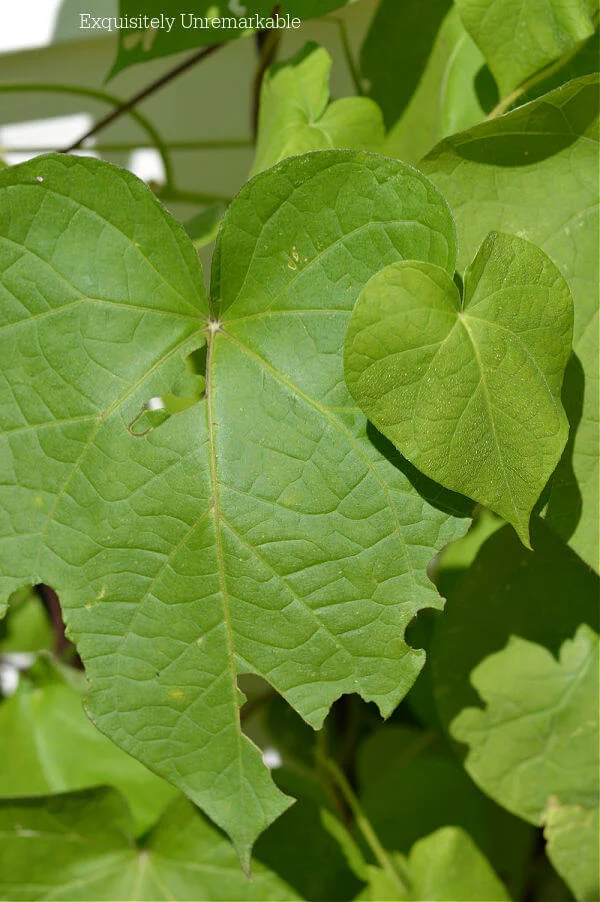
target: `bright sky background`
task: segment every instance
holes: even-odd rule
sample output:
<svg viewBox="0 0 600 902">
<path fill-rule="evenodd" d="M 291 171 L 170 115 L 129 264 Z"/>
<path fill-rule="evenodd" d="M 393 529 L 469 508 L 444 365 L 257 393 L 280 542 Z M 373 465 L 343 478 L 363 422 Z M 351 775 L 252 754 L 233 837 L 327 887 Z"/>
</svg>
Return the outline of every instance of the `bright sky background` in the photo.
<svg viewBox="0 0 600 902">
<path fill-rule="evenodd" d="M 0 30 L 0 53 L 22 49 L 44 46 L 50 41 L 61 4 L 61 0 L 4 0 L 0 14 L 1 25 Z"/>
</svg>

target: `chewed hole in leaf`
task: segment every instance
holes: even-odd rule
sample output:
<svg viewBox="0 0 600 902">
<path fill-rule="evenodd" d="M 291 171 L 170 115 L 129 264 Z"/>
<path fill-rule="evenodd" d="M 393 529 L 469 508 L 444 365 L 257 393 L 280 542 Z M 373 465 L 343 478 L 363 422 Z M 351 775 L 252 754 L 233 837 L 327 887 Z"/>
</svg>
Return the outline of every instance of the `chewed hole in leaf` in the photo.
<svg viewBox="0 0 600 902">
<path fill-rule="evenodd" d="M 204 398 L 205 393 L 207 348 L 205 344 L 191 353 L 185 360 L 185 368 L 173 381 L 169 390 L 160 395 L 155 395 L 148 399 L 134 418 L 128 425 L 129 432 L 136 437 L 145 436 L 168 420 L 171 416 L 185 411 Z"/>
<path fill-rule="evenodd" d="M 408 625 L 405 632 L 405 639 L 408 645 L 415 649 L 427 649 L 432 639 L 436 621 L 440 615 L 440 612 L 432 608 L 423 608 L 413 618 Z"/>
</svg>

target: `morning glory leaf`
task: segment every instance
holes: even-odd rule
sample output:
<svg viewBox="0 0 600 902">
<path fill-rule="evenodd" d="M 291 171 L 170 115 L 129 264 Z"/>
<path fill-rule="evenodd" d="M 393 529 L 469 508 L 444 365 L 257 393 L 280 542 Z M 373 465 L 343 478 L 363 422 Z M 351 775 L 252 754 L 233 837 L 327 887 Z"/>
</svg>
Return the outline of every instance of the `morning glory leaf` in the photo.
<svg viewBox="0 0 600 902">
<path fill-rule="evenodd" d="M 309 43 L 286 63 L 273 66 L 266 74 L 261 87 L 260 110 L 256 154 L 252 174 L 262 171 L 290 155 L 334 147 L 371 150 L 381 149 L 385 135 L 382 115 L 376 103 L 365 97 L 346 97 L 329 104 L 329 79 L 332 63 L 331 57 L 325 49 L 313 43 Z"/>
<path fill-rule="evenodd" d="M 597 10 L 597 0 L 504 0 L 456 0 L 457 6 L 466 28 L 480 48 L 498 83 L 501 95 L 506 95 L 545 66 L 570 52 L 594 33 L 593 6 Z"/>
<path fill-rule="evenodd" d="M 31 587 L 25 587 L 13 595 L 8 602 L 8 614 L 0 623 L 0 656 L 9 653 L 33 652 L 42 649 L 52 649 L 54 642 L 54 636 L 50 619 L 41 599 Z"/>
<path fill-rule="evenodd" d="M 524 889 L 524 876 L 528 867 L 528 854 L 535 836 L 532 828 L 497 805 L 474 784 L 440 733 L 408 727 L 385 725 L 366 739 L 359 749 L 357 774 L 362 808 L 385 849 L 406 856 L 427 837 L 441 833 L 448 824 L 468 835 L 496 871 L 501 874 L 513 897 L 519 899 Z M 398 811 L 411 811 L 411 818 L 398 817 Z"/>
<path fill-rule="evenodd" d="M 407 860 L 407 866 L 413 890 L 412 898 L 426 902 L 433 899 L 481 902 L 499 902 L 510 899 L 507 890 L 469 835 L 458 827 L 446 826 L 418 841 L 411 850 Z"/>
<path fill-rule="evenodd" d="M 531 823 L 544 826 L 550 859 L 579 899 L 594 899 L 597 894 L 597 870 L 598 744 L 597 663 L 598 649 L 598 577 L 541 521 L 534 521 L 534 552 L 522 548 L 513 532 L 505 527 L 487 539 L 475 561 L 449 599 L 443 616 L 438 620 L 430 656 L 434 689 L 442 723 L 459 745 L 467 771 L 481 789 L 506 808 Z M 586 855 L 583 848 L 596 850 Z"/>
<path fill-rule="evenodd" d="M 570 438 L 551 485 L 546 516 L 549 523 L 594 569 L 598 567 L 598 385 L 598 156 L 598 75 L 584 76 L 509 114 L 487 122 L 443 141 L 421 164 L 422 170 L 436 183 L 451 205 L 459 233 L 459 272 L 463 272 L 490 230 L 513 232 L 541 247 L 559 268 L 570 287 L 574 303 L 574 325 L 573 354 L 566 369 L 562 398 L 570 423 Z"/>
<path fill-rule="evenodd" d="M 356 902 L 401 902 L 408 900 L 415 902 L 431 902 L 436 899 L 442 902 L 503 902 L 512 898 L 484 856 L 467 833 L 458 827 L 446 826 L 417 841 L 407 856 L 394 853 L 390 856 L 405 886 L 404 890 L 399 888 L 398 882 L 381 869 L 372 865 L 367 865 L 366 878 L 369 884 L 356 898 Z"/>
<path fill-rule="evenodd" d="M 350 392 L 370 420 L 411 462 L 432 479 L 487 506 L 512 524 L 523 542 L 529 547 L 529 518 L 534 505 L 559 460 L 567 438 L 568 424 L 560 399 L 563 374 L 572 347 L 572 303 L 568 287 L 552 261 L 539 249 L 520 238 L 494 233 L 487 238 L 465 275 L 463 300 L 449 274 L 433 264 L 410 262 L 395 264 L 375 276 L 364 289 L 355 308 L 346 340 L 345 371 Z"/>
<path fill-rule="evenodd" d="M 243 902 L 282 902 L 301 898 L 275 873 L 258 862 L 254 864 L 252 882 L 243 874 L 230 843 L 188 802 L 181 798 L 174 801 L 152 830 L 137 845 L 130 815 L 123 798 L 113 789 L 100 788 L 83 792 L 0 801 L 0 829 L 3 839 L 0 849 L 0 891 L 3 899 L 19 902 L 34 902 L 38 900 L 59 900 L 63 902 L 128 899 L 133 902 L 202 899 L 227 902 L 233 899 Z"/>
<path fill-rule="evenodd" d="M 246 866 L 255 837 L 291 803 L 273 784 L 259 751 L 241 732 L 237 675 L 253 672 L 266 678 L 312 727 L 320 727 L 332 702 L 344 693 L 358 693 L 388 715 L 414 682 L 425 654 L 406 644 L 403 631 L 419 608 L 442 605 L 426 574 L 427 562 L 442 545 L 465 531 L 455 499 L 425 481 L 375 437 L 344 387 L 342 349 L 350 313 L 361 288 L 380 267 L 404 259 L 422 259 L 453 272 L 455 261 L 454 225 L 442 196 L 420 173 L 394 160 L 352 151 L 324 151 L 286 160 L 247 183 L 224 217 L 215 257 L 209 306 L 197 256 L 187 235 L 136 177 L 91 158 L 41 157 L 0 174 L 0 298 L 5 318 L 1 339 L 2 510 L 0 560 L 4 594 L 33 581 L 54 586 L 89 679 L 88 714 L 108 737 L 183 791 L 230 834 Z M 160 407 L 161 397 L 194 391 L 185 363 L 190 355 L 205 365 L 205 396 L 176 414 Z"/>
<path fill-rule="evenodd" d="M 146 0 L 141 10 L 138 0 L 119 0 L 119 15 L 134 23 L 132 27 L 122 29 L 118 31 L 119 43 L 116 58 L 110 73 L 111 78 L 129 66 L 199 47 L 234 40 L 253 31 L 272 27 L 268 22 L 274 11 L 275 4 L 269 0 L 245 0 L 241 3 L 230 0 L 196 0 L 192 8 L 184 3 L 169 3 L 168 9 L 161 0 Z M 283 0 L 276 12 L 288 23 L 288 18 L 303 20 L 321 16 L 346 5 L 350 0 Z M 150 20 L 154 19 L 159 23 L 158 27 L 140 27 L 139 16 L 144 15 Z M 170 27 L 165 17 L 173 21 Z"/>
<path fill-rule="evenodd" d="M 573 638 L 563 642 L 557 661 L 548 649 L 513 636 L 504 649 L 486 658 L 471 674 L 471 682 L 483 700 L 486 708 L 465 708 L 451 725 L 452 736 L 470 747 L 465 764 L 481 787 L 500 803 L 536 823 L 545 824 L 551 861 L 556 858 L 558 871 L 581 900 L 598 897 L 598 828 L 597 815 L 599 802 L 597 737 L 599 728 L 597 699 L 598 637 L 587 625 L 581 625 Z M 579 841 L 596 851 L 582 857 Z M 575 849 L 573 835 L 576 831 L 580 837 Z"/>
</svg>

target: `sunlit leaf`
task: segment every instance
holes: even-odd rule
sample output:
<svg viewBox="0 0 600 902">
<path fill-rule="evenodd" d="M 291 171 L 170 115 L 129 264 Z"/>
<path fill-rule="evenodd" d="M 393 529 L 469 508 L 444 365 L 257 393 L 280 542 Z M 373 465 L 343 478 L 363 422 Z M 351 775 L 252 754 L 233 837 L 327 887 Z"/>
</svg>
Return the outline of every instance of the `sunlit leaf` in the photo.
<svg viewBox="0 0 600 902">
<path fill-rule="evenodd" d="M 570 52 L 594 33 L 593 12 L 598 10 L 597 0 L 455 0 L 464 24 L 482 51 L 499 85 L 503 97 L 545 66 Z"/>
<path fill-rule="evenodd" d="M 563 375 L 571 350 L 573 312 L 569 288 L 550 259 L 535 246 L 517 237 L 491 233 L 465 274 L 463 298 L 449 274 L 433 264 L 402 262 L 383 270 L 367 284 L 356 305 L 346 339 L 345 372 L 350 392 L 368 417 L 412 463 L 432 479 L 483 504 L 513 524 L 524 544 L 529 545 L 529 518 L 534 505 L 559 460 L 567 438 L 568 424 L 560 399 Z"/>
<path fill-rule="evenodd" d="M 256 861 L 251 882 L 244 876 L 230 843 L 186 800 L 175 801 L 149 835 L 136 845 L 130 816 L 122 797 L 112 789 L 97 789 L 73 794 L 0 801 L 0 890 L 3 899 L 30 902 L 37 900 L 56 900 L 60 902 L 108 902 L 125 899 L 133 902 L 179 900 L 233 900 L 263 902 L 301 899 L 278 875 Z"/>
<path fill-rule="evenodd" d="M 425 572 L 428 561 L 444 543 L 464 532 L 466 521 L 456 517 L 455 499 L 419 479 L 403 461 L 380 451 L 343 383 L 342 346 L 351 310 L 362 285 L 381 267 L 407 257 L 454 269 L 454 227 L 440 194 L 417 171 L 377 155 L 327 150 L 290 159 L 249 182 L 224 218 L 214 263 L 211 306 L 206 298 L 197 256 L 187 236 L 134 176 L 95 160 L 52 155 L 7 170 L 0 175 L 1 299 L 6 320 L 2 335 L 2 579 L 5 592 L 33 579 L 54 586 L 90 681 L 89 715 L 111 739 L 182 790 L 230 834 L 246 864 L 254 838 L 291 803 L 270 780 L 260 752 L 240 731 L 238 674 L 249 672 L 264 676 L 314 728 L 320 726 L 333 700 L 354 691 L 389 714 L 413 683 L 425 655 L 404 642 L 404 629 L 420 607 L 442 605 Z M 205 360 L 206 390 L 203 400 L 169 417 L 152 402 L 178 386 L 186 357 L 195 351 Z"/>
<path fill-rule="evenodd" d="M 442 142 L 421 164 L 422 169 L 440 188 L 452 207 L 459 233 L 459 269 L 462 273 L 488 232 L 497 229 L 515 233 L 541 247 L 558 266 L 569 285 L 574 301 L 574 353 L 566 370 L 562 399 L 570 422 L 570 438 L 554 478 L 547 513 L 548 521 L 591 566 L 598 567 L 598 377 L 598 163 L 598 75 L 581 78 L 510 114 L 485 123 Z"/>
<path fill-rule="evenodd" d="M 385 135 L 381 111 L 372 100 L 362 97 L 347 97 L 329 104 L 329 79 L 332 63 L 331 57 L 324 48 L 310 42 L 286 63 L 274 66 L 264 77 L 261 93 L 258 138 L 253 173 L 262 171 L 290 155 L 334 147 L 370 150 L 381 150 Z"/>
</svg>

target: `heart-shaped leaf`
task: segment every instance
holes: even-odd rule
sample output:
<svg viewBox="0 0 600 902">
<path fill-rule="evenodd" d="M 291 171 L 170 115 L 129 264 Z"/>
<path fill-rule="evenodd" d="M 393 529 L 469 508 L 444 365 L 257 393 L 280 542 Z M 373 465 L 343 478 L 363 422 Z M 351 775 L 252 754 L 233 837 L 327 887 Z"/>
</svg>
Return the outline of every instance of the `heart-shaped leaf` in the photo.
<svg viewBox="0 0 600 902">
<path fill-rule="evenodd" d="M 568 423 L 560 399 L 562 380 L 571 347 L 573 311 L 569 289 L 556 267 L 542 251 L 523 239 L 496 233 L 490 235 L 465 275 L 464 302 L 448 273 L 428 263 L 406 262 L 393 265 L 375 276 L 363 291 L 356 306 L 346 340 L 345 365 L 349 391 L 370 419 L 416 467 L 433 479 L 484 504 L 512 523 L 523 542 L 529 546 L 529 518 L 533 507 L 560 458 L 568 433 Z"/>
<path fill-rule="evenodd" d="M 224 218 L 214 262 L 211 304 L 206 300 L 198 258 L 188 237 L 140 181 L 127 172 L 91 159 L 46 156 L 0 174 L 0 296 L 5 322 L 1 335 L 0 393 L 2 488 L 0 547 L 1 587 L 7 594 L 27 581 L 46 582 L 55 588 L 90 682 L 89 714 L 105 734 L 185 792 L 231 835 L 246 864 L 254 838 L 290 804 L 272 782 L 258 750 L 241 732 L 237 676 L 248 671 L 264 676 L 314 728 L 321 724 L 332 702 L 343 693 L 359 693 L 388 715 L 411 686 L 425 654 L 406 645 L 403 631 L 418 609 L 442 604 L 425 572 L 431 555 L 466 528 L 449 510 L 438 486 L 414 488 L 406 462 L 385 457 L 373 443 L 344 383 L 342 349 L 350 313 L 360 289 L 380 267 L 402 259 L 422 258 L 453 272 L 455 261 L 454 225 L 442 196 L 418 171 L 380 156 L 347 151 L 323 151 L 287 160 L 248 182 Z M 188 355 L 198 349 L 205 356 L 206 392 L 203 400 L 170 417 L 147 402 L 173 391 Z"/>
<path fill-rule="evenodd" d="M 521 236 L 541 247 L 556 263 L 569 285 L 574 301 L 574 352 L 567 367 L 562 396 L 570 423 L 569 441 L 552 481 L 546 519 L 589 565 L 598 569 L 598 492 L 598 412 L 600 408 L 598 376 L 598 303 L 598 140 L 599 78 L 597 74 L 576 79 L 533 102 L 443 141 L 420 165 L 424 172 L 440 189 L 451 205 L 459 236 L 458 270 L 462 272 L 490 231 L 501 230 Z"/>
<path fill-rule="evenodd" d="M 380 150 L 384 142 L 385 132 L 381 111 L 373 100 L 363 97 L 346 97 L 329 104 L 329 82 L 332 60 L 326 49 L 310 42 L 286 63 L 273 66 L 266 74 L 261 87 L 260 110 L 256 154 L 252 173 L 254 174 L 275 164 L 285 157 L 314 150 L 342 147 L 354 149 Z"/>
</svg>

